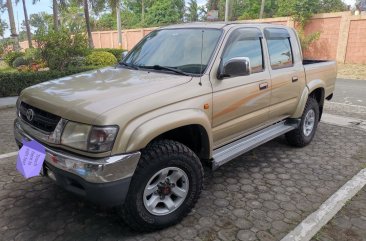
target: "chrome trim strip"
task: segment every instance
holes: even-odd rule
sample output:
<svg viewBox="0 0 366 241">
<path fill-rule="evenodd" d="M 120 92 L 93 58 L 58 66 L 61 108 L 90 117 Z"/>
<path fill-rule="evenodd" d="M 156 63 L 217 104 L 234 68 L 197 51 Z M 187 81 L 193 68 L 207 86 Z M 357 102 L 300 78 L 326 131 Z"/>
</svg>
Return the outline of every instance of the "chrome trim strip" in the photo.
<svg viewBox="0 0 366 241">
<path fill-rule="evenodd" d="M 106 183 L 119 180 L 125 178 L 131 177 L 134 173 L 141 155 L 140 152 L 129 153 L 97 159 L 95 159 L 79 156 L 62 151 L 57 151 L 45 146 L 46 154 L 45 161 L 56 168 L 75 174 L 87 181 L 93 183 Z M 14 121 L 14 135 L 16 140 L 21 143 L 23 139 L 32 140 L 37 139 L 37 137 L 34 138 L 28 134 L 26 129 L 24 129 L 19 118 Z"/>
</svg>

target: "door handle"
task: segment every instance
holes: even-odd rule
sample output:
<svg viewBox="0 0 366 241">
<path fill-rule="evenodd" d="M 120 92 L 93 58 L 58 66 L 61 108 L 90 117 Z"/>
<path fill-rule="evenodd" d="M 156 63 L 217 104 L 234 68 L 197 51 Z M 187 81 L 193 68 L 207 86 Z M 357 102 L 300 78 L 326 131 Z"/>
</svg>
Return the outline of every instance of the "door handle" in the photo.
<svg viewBox="0 0 366 241">
<path fill-rule="evenodd" d="M 268 88 L 268 83 L 263 83 L 259 84 L 259 90 L 264 90 Z"/>
<path fill-rule="evenodd" d="M 292 77 L 292 81 L 293 83 L 298 81 L 299 80 L 297 76 L 293 76 L 295 77 Z"/>
</svg>

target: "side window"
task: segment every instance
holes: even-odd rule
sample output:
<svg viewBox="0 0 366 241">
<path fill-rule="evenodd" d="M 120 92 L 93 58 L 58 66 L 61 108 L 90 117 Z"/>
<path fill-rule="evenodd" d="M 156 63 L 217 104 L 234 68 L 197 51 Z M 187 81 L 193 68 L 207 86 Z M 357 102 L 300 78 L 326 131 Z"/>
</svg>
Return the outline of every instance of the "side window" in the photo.
<svg viewBox="0 0 366 241">
<path fill-rule="evenodd" d="M 265 30 L 265 36 L 267 41 L 269 53 L 270 61 L 272 69 L 278 69 L 283 68 L 292 67 L 294 63 L 293 56 L 289 33 L 284 29 L 270 28 Z"/>
<path fill-rule="evenodd" d="M 245 28 L 241 29 L 238 29 L 231 33 L 226 45 L 222 59 L 224 63 L 231 59 L 237 57 L 245 57 L 249 58 L 251 67 L 251 73 L 255 73 L 262 72 L 264 69 L 263 53 L 262 44 L 262 35 L 259 29 L 253 28 Z"/>
</svg>

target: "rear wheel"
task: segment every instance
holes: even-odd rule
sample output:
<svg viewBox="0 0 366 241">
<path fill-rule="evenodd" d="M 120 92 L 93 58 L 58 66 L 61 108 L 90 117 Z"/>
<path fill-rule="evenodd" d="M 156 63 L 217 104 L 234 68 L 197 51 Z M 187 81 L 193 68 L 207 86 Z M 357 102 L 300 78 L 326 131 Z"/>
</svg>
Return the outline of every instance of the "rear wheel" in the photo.
<svg viewBox="0 0 366 241">
<path fill-rule="evenodd" d="M 317 127 L 319 120 L 319 105 L 317 101 L 313 98 L 309 97 L 303 113 L 299 127 L 296 129 L 287 133 L 286 134 L 286 138 L 289 144 L 298 147 L 303 147 L 309 144 L 312 140 L 314 138 Z"/>
<path fill-rule="evenodd" d="M 125 202 L 122 206 L 121 211 L 122 216 L 128 225 L 135 230 L 144 231 L 150 231 L 164 228 L 178 222 L 190 212 L 197 200 L 202 189 L 203 179 L 203 169 L 199 159 L 189 148 L 178 142 L 167 140 L 160 140 L 154 142 L 142 151 L 142 155 L 137 168 L 131 182 L 128 194 Z"/>
</svg>

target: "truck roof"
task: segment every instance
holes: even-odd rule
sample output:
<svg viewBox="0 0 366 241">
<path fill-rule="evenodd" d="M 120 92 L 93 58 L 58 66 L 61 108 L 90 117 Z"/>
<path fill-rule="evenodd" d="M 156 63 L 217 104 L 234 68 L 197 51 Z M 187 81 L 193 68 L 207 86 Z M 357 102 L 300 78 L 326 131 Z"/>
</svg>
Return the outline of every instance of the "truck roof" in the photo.
<svg viewBox="0 0 366 241">
<path fill-rule="evenodd" d="M 187 23 L 171 25 L 159 28 L 162 29 L 167 29 L 186 28 L 211 28 L 222 29 L 229 26 L 238 25 L 249 26 L 274 27 L 279 27 L 288 28 L 287 26 L 275 24 L 268 23 L 248 22 L 194 22 L 190 23 Z"/>
</svg>

